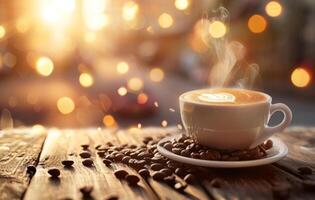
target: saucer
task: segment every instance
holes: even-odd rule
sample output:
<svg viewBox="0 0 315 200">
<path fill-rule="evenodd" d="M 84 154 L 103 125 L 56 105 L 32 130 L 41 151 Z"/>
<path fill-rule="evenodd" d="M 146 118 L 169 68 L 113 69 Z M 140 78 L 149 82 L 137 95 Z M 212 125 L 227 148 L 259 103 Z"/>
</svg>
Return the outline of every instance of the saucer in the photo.
<svg viewBox="0 0 315 200">
<path fill-rule="evenodd" d="M 288 149 L 287 147 L 281 139 L 274 137 L 269 138 L 271 139 L 273 143 L 273 147 L 270 149 L 265 152 L 267 152 L 267 156 L 263 158 L 254 160 L 238 161 L 222 161 L 204 160 L 191 158 L 178 155 L 160 146 L 161 143 L 172 140 L 172 139 L 176 139 L 181 136 L 179 134 L 177 135 L 169 136 L 164 138 L 160 140 L 157 146 L 158 151 L 163 155 L 168 158 L 176 161 L 193 165 L 206 167 L 221 168 L 235 168 L 250 167 L 264 165 L 276 162 L 276 161 L 280 160 L 285 157 L 288 153 Z"/>
</svg>

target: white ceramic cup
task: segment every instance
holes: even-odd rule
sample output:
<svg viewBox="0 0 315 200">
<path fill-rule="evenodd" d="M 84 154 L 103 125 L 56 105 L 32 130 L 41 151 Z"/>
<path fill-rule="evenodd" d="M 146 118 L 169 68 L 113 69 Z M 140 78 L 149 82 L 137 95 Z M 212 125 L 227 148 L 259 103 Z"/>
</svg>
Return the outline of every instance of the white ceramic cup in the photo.
<svg viewBox="0 0 315 200">
<path fill-rule="evenodd" d="M 215 105 L 193 102 L 182 97 L 192 92 L 197 92 L 200 90 L 194 90 L 183 94 L 179 97 L 181 118 L 184 126 L 188 134 L 196 140 L 199 144 L 217 149 L 226 150 L 234 150 L 252 148 L 262 143 L 274 134 L 283 130 L 291 123 L 292 117 L 292 111 L 284 104 L 280 103 L 272 104 L 272 97 L 262 92 L 256 92 L 265 96 L 267 100 L 247 104 L 237 105 L 229 106 L 231 105 L 217 104 Z M 272 127 L 268 126 L 268 122 L 272 114 L 278 111 L 282 112 L 284 116 L 283 120 L 277 125 Z M 242 89 L 234 89 L 238 91 Z"/>
</svg>

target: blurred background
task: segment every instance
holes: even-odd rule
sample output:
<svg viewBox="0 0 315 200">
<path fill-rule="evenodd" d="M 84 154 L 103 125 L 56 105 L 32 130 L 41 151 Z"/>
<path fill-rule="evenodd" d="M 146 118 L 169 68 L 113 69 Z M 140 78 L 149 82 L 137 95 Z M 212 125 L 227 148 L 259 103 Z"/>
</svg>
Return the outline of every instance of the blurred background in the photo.
<svg viewBox="0 0 315 200">
<path fill-rule="evenodd" d="M 188 90 L 213 86 L 234 86 L 257 89 L 271 94 L 276 102 L 283 102 L 290 106 L 294 114 L 293 125 L 315 125 L 315 85 L 313 76 L 315 72 L 315 0 L 279 0 L 275 1 L 247 0 L 220 1 L 214 0 L 84 0 L 0 0 L 0 129 L 24 126 L 73 127 L 125 127 L 140 128 L 144 126 L 181 126 L 178 108 L 178 96 Z M 273 120 L 277 122 L 281 116 L 276 115 Z"/>
</svg>

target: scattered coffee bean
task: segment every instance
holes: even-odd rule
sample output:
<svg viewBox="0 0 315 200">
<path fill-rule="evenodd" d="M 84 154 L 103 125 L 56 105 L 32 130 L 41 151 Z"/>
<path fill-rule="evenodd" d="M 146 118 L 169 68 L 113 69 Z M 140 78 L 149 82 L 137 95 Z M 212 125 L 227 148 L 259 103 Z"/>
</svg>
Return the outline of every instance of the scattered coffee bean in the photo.
<svg viewBox="0 0 315 200">
<path fill-rule="evenodd" d="M 31 176 L 33 176 L 36 172 L 36 167 L 34 165 L 31 165 L 27 166 L 27 173 Z"/>
<path fill-rule="evenodd" d="M 174 175 L 169 176 L 164 177 L 164 179 L 163 180 L 168 184 L 173 186 L 176 182 L 176 179 Z"/>
<path fill-rule="evenodd" d="M 91 167 L 93 164 L 93 160 L 89 159 L 84 159 L 82 162 L 83 165 L 87 167 Z"/>
<path fill-rule="evenodd" d="M 101 148 L 103 146 L 101 144 L 95 145 L 94 149 L 95 148 L 97 150 Z"/>
<path fill-rule="evenodd" d="M 150 177 L 150 173 L 149 170 L 145 169 L 141 169 L 137 172 L 139 173 L 141 177 L 146 178 Z"/>
<path fill-rule="evenodd" d="M 159 171 L 157 171 L 152 174 L 152 178 L 157 181 L 160 181 L 164 179 L 164 177 L 165 177 L 167 176 L 163 173 Z"/>
<path fill-rule="evenodd" d="M 185 176 L 186 173 L 185 173 L 184 169 L 180 168 L 176 168 L 175 173 L 176 174 L 181 177 Z"/>
<path fill-rule="evenodd" d="M 184 180 L 185 182 L 190 184 L 194 182 L 195 180 L 195 179 L 194 175 L 190 174 L 187 174 L 184 178 Z"/>
<path fill-rule="evenodd" d="M 103 151 L 98 151 L 97 153 L 100 157 L 104 157 L 104 156 L 106 152 L 102 150 Z"/>
<path fill-rule="evenodd" d="M 176 190 L 180 191 L 184 190 L 187 186 L 188 185 L 183 185 L 183 184 L 179 182 L 175 184 L 174 187 Z"/>
<path fill-rule="evenodd" d="M 114 161 L 118 162 L 121 161 L 124 156 L 123 154 L 119 153 L 117 153 L 114 157 Z"/>
<path fill-rule="evenodd" d="M 299 173 L 304 175 L 308 175 L 312 174 L 312 169 L 309 167 L 299 167 L 298 169 Z"/>
<path fill-rule="evenodd" d="M 128 161 L 132 158 L 129 156 L 124 156 L 122 159 L 122 163 L 127 164 L 130 162 Z"/>
<path fill-rule="evenodd" d="M 107 166 L 111 166 L 109 165 L 113 162 L 111 160 L 107 159 L 103 159 L 103 163 Z"/>
<path fill-rule="evenodd" d="M 87 150 L 89 148 L 89 144 L 83 144 L 80 146 L 84 149 L 82 150 Z"/>
<path fill-rule="evenodd" d="M 82 157 L 80 158 L 90 158 L 91 156 L 90 152 L 86 151 L 85 151 L 83 153 L 82 151 L 79 155 Z"/>
<path fill-rule="evenodd" d="M 71 167 L 74 163 L 74 161 L 70 160 L 63 160 L 61 163 L 66 167 Z"/>
<path fill-rule="evenodd" d="M 163 167 L 163 165 L 159 163 L 155 163 L 151 165 L 151 169 L 154 171 L 157 171 L 162 169 Z"/>
<path fill-rule="evenodd" d="M 137 185 L 137 184 L 140 180 L 138 176 L 134 175 L 127 175 L 125 178 L 129 185 L 133 186 Z"/>
<path fill-rule="evenodd" d="M 110 195 L 106 197 L 105 196 L 105 200 L 117 200 L 120 198 L 116 195 Z"/>
<path fill-rule="evenodd" d="M 81 187 L 80 190 L 80 191 L 83 195 L 84 196 L 90 196 L 90 195 L 93 190 L 93 186 L 83 186 L 85 187 Z"/>
<path fill-rule="evenodd" d="M 159 171 L 163 173 L 167 176 L 168 176 L 172 175 L 172 171 L 168 168 L 164 168 Z"/>
<path fill-rule="evenodd" d="M 119 170 L 114 171 L 114 176 L 115 174 L 116 178 L 120 179 L 124 179 L 128 174 L 128 172 L 122 169 L 117 169 Z"/>
<path fill-rule="evenodd" d="M 53 178 L 58 178 L 60 174 L 60 170 L 56 168 L 52 168 L 48 170 L 48 174 Z"/>
</svg>

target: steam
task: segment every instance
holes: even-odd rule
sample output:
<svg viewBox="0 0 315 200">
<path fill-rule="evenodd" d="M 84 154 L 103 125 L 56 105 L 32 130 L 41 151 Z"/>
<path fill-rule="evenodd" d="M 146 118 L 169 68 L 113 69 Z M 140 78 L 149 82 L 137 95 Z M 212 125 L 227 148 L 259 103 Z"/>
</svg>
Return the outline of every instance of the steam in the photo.
<svg viewBox="0 0 315 200">
<path fill-rule="evenodd" d="M 256 64 L 250 64 L 246 63 L 243 59 L 246 53 L 246 49 L 243 44 L 237 41 L 229 41 L 227 32 L 224 37 L 220 38 L 212 38 L 208 31 L 208 28 L 212 21 L 217 20 L 223 22 L 226 26 L 228 31 L 229 25 L 229 14 L 228 10 L 223 7 L 220 7 L 212 13 L 215 15 L 211 18 L 207 16 L 203 18 L 203 23 L 205 28 L 202 32 L 202 38 L 206 44 L 208 44 L 210 48 L 213 48 L 214 54 L 216 57 L 216 61 L 211 67 L 208 81 L 211 87 L 229 87 L 252 88 L 259 73 L 259 66 Z"/>
</svg>

